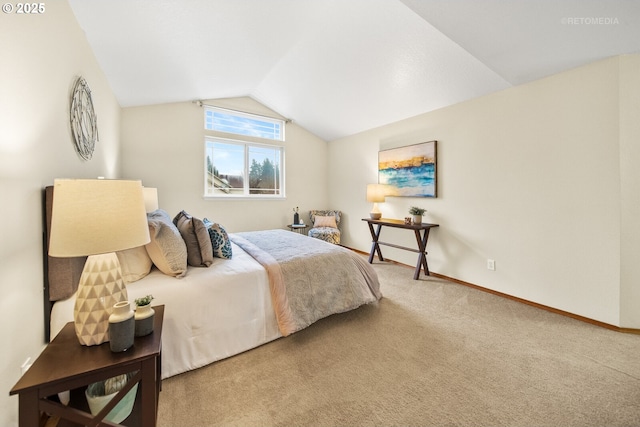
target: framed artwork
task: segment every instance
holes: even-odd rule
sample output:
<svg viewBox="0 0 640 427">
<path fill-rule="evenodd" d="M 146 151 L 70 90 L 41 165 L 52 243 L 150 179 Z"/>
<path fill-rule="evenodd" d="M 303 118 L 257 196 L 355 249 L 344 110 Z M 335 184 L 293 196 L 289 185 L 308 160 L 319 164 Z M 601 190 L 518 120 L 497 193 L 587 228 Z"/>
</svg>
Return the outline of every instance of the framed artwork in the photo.
<svg viewBox="0 0 640 427">
<path fill-rule="evenodd" d="M 436 140 L 417 144 L 380 151 L 378 158 L 378 183 L 390 185 L 389 196 L 412 197 L 437 197 L 437 161 Z"/>
</svg>

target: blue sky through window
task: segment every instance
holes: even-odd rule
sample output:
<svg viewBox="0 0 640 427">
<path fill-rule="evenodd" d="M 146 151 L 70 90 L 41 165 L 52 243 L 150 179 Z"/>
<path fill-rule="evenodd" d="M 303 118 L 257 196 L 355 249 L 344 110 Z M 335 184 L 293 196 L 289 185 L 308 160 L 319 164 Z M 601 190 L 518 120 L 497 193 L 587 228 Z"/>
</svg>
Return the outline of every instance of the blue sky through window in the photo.
<svg viewBox="0 0 640 427">
<path fill-rule="evenodd" d="M 210 108 L 207 108 L 205 112 L 205 129 L 256 137 L 280 141 L 284 140 L 282 133 L 283 125 L 283 121 L 264 117 L 222 110 Z"/>
</svg>

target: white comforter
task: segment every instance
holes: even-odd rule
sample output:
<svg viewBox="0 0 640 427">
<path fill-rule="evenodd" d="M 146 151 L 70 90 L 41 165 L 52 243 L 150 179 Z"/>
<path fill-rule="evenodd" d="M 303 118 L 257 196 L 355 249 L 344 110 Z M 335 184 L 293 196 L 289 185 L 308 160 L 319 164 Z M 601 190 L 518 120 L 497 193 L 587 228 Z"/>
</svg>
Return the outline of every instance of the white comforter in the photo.
<svg viewBox="0 0 640 427">
<path fill-rule="evenodd" d="M 258 346 L 281 336 L 272 305 L 267 274 L 264 268 L 248 254 L 233 243 L 233 256 L 231 260 L 215 259 L 213 265 L 208 268 L 190 267 L 185 278 L 177 279 L 163 274 L 154 268 L 148 276 L 136 282 L 127 285 L 128 296 L 130 301 L 148 294 L 154 295 L 153 305 L 165 305 L 163 329 L 162 377 L 165 378 L 200 367 Z M 51 338 L 55 336 L 67 322 L 73 321 L 73 309 L 75 297 L 54 303 L 51 320 Z"/>
</svg>

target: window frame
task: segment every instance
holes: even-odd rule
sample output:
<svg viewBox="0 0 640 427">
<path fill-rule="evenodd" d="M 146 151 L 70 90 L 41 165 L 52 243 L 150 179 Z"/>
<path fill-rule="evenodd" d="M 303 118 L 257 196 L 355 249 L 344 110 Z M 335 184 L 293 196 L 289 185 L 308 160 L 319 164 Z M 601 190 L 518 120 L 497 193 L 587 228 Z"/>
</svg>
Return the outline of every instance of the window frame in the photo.
<svg viewBox="0 0 640 427">
<path fill-rule="evenodd" d="M 281 145 L 263 143 L 249 140 L 228 138 L 210 135 L 205 135 L 204 152 L 204 199 L 225 199 L 229 200 L 252 199 L 250 200 L 262 199 L 281 200 L 286 198 L 285 177 L 285 147 Z M 243 147 L 243 189 L 242 194 L 232 194 L 222 191 L 216 189 L 215 184 L 212 189 L 209 183 L 209 178 L 210 174 L 208 164 L 208 160 L 213 149 L 210 145 L 216 142 L 235 145 Z M 279 150 L 279 194 L 251 194 L 249 186 L 249 173 L 251 168 L 250 147 L 274 149 Z M 211 158 L 212 167 L 216 167 Z"/>
</svg>

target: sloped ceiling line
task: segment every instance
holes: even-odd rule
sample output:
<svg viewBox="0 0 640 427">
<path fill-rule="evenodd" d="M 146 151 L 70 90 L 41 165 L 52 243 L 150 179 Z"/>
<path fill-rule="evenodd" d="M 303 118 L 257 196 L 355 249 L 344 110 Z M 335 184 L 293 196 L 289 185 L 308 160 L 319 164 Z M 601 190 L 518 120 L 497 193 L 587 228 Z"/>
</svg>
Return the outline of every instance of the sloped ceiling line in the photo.
<svg viewBox="0 0 640 427">
<path fill-rule="evenodd" d="M 329 141 L 530 81 L 614 55 L 640 52 L 640 1 L 629 0 L 291 0 L 68 0 L 121 106 L 125 107 L 194 100 L 249 96 L 325 140 Z M 608 17 L 611 25 L 587 24 L 578 17 Z"/>
</svg>

